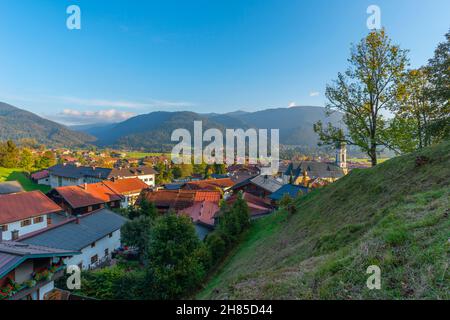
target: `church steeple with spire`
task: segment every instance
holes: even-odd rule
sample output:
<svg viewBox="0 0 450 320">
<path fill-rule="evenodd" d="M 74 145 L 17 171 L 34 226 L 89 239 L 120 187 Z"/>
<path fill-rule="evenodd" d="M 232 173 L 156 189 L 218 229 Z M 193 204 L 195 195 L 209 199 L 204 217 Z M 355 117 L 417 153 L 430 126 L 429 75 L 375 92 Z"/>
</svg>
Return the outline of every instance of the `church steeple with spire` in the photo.
<svg viewBox="0 0 450 320">
<path fill-rule="evenodd" d="M 347 153 L 346 144 L 342 142 L 336 144 L 336 165 L 344 170 L 345 173 L 347 173 Z"/>
</svg>

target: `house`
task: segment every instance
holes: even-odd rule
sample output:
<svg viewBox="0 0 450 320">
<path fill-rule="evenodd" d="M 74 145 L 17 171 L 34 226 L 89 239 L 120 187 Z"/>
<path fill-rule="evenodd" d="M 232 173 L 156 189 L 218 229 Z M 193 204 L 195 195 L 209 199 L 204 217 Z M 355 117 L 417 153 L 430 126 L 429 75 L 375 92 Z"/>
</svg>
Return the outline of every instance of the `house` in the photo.
<svg viewBox="0 0 450 320">
<path fill-rule="evenodd" d="M 285 184 L 287 185 L 284 185 L 275 192 L 270 195 L 268 198 L 272 200 L 272 204 L 275 205 L 287 194 L 288 195 L 293 199 L 302 194 L 306 194 L 308 192 L 308 188 L 300 185 Z"/>
<path fill-rule="evenodd" d="M 34 191 L 30 192 L 27 192 L 3 195 L 0 195 L 0 229 L 2 232 L 2 240 L 16 240 L 21 236 L 45 228 L 51 223 L 51 219 L 50 215 L 54 213 L 60 213 L 63 209 L 51 200 L 40 191 Z"/>
<path fill-rule="evenodd" d="M 252 177 L 256 177 L 260 174 L 260 170 L 258 166 L 254 165 L 249 165 L 235 164 L 237 165 L 232 165 L 227 168 L 227 171 L 230 177 L 235 183 L 239 183 L 248 179 Z"/>
<path fill-rule="evenodd" d="M 242 195 L 243 200 L 247 203 L 249 209 L 250 215 L 252 219 L 260 217 L 269 214 L 273 212 L 273 208 L 269 201 L 262 198 L 256 196 L 250 193 L 244 192 Z M 227 200 L 227 205 L 232 206 L 237 199 L 238 195 L 236 193 Z"/>
<path fill-rule="evenodd" d="M 347 160 L 346 145 L 338 145 L 336 151 L 336 159 L 334 163 L 327 162 L 309 161 L 292 162 L 287 168 L 283 176 L 283 182 L 286 184 L 290 183 L 291 184 L 309 186 L 311 182 L 319 178 L 329 182 L 333 182 L 344 176 L 348 173 L 347 164 Z"/>
<path fill-rule="evenodd" d="M 31 180 L 38 184 L 43 185 L 50 185 L 50 175 L 48 170 L 42 170 L 31 174 Z"/>
<path fill-rule="evenodd" d="M 108 179 L 112 169 L 108 168 L 92 167 L 80 166 L 69 164 L 58 164 L 47 169 L 49 171 L 50 181 L 50 186 L 53 188 L 67 186 L 75 186 L 80 185 L 86 183 L 95 183 L 104 180 Z"/>
<path fill-rule="evenodd" d="M 46 300 L 48 296 L 54 289 L 54 281 L 59 278 L 64 274 L 64 265 L 63 260 L 80 253 L 76 251 L 60 249 L 26 244 L 14 241 L 0 241 L 0 300 Z"/>
<path fill-rule="evenodd" d="M 121 207 L 124 208 L 134 205 L 139 197 L 142 191 L 148 188 L 148 186 L 145 182 L 138 178 L 131 178 L 127 179 L 121 179 L 112 181 L 106 180 L 100 183 L 107 187 L 114 192 L 122 197 L 121 203 Z"/>
<path fill-rule="evenodd" d="M 260 175 L 255 177 L 251 177 L 241 182 L 236 184 L 232 187 L 233 191 L 238 192 L 240 191 L 252 194 L 258 197 L 265 198 L 267 197 L 279 189 L 284 184 L 277 179 L 267 175 Z"/>
<path fill-rule="evenodd" d="M 141 167 L 120 168 L 116 168 L 112 169 L 107 178 L 107 179 L 111 180 L 135 178 L 138 178 L 151 187 L 155 187 L 155 177 L 157 173 L 152 167 L 140 166 Z"/>
<path fill-rule="evenodd" d="M 154 203 L 156 207 L 161 213 L 165 213 L 170 210 L 174 210 L 175 212 L 179 212 L 190 207 L 194 206 L 195 203 L 204 201 L 211 202 L 219 202 L 222 197 L 220 191 L 209 191 L 187 190 L 161 190 L 157 191 L 144 191 L 140 198 L 140 201 L 145 200 L 149 202 Z"/>
<path fill-rule="evenodd" d="M 107 206 L 111 208 L 120 208 L 123 200 L 121 195 L 118 194 L 102 183 L 98 183 L 88 184 L 87 183 L 77 186 L 72 186 L 58 187 L 51 190 L 48 195 L 54 202 L 60 206 L 70 215 L 79 215 L 88 213 L 103 208 Z"/>
<path fill-rule="evenodd" d="M 212 201 L 202 200 L 204 201 L 195 201 L 190 207 L 180 210 L 179 209 L 179 213 L 189 216 L 195 224 L 200 224 L 211 227 L 214 227 L 215 223 L 214 217 L 218 213 L 220 209 L 218 200 Z"/>
<path fill-rule="evenodd" d="M 96 268 L 102 264 L 108 262 L 112 257 L 112 253 L 121 247 L 120 236 L 120 229 L 126 223 L 127 219 L 107 209 L 101 209 L 85 215 L 72 218 L 50 227 L 24 236 L 19 239 L 20 243 L 24 244 L 49 247 L 74 252 L 81 253 L 65 259 L 65 265 L 76 265 L 84 270 Z"/>
<path fill-rule="evenodd" d="M 191 181 L 184 184 L 181 188 L 181 189 L 186 190 L 209 190 L 213 191 L 216 190 L 220 190 L 224 193 L 227 193 L 235 183 L 231 178 L 223 178 L 219 179 L 211 179 L 195 181 Z"/>
<path fill-rule="evenodd" d="M 7 181 L 5 182 L 1 182 L 0 185 L 0 195 L 3 194 L 9 194 L 14 193 L 25 192 L 25 191 L 22 186 L 18 181 Z"/>
</svg>

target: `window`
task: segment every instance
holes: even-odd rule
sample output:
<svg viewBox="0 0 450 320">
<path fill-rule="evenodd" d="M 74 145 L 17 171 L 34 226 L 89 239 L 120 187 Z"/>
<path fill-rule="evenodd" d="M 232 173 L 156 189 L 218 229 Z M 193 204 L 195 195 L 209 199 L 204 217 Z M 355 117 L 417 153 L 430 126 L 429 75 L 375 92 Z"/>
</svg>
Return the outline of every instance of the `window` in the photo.
<svg viewBox="0 0 450 320">
<path fill-rule="evenodd" d="M 91 245 L 91 248 L 93 248 L 97 245 L 96 244 L 94 241 Z"/>
<path fill-rule="evenodd" d="M 21 223 L 21 227 L 23 227 L 31 225 L 31 219 L 25 219 L 27 220 L 22 220 Z"/>
<path fill-rule="evenodd" d="M 109 235 L 109 238 L 112 238 L 113 234 L 114 233 L 109 233 L 108 237 Z"/>
<path fill-rule="evenodd" d="M 95 255 L 91 257 L 91 264 L 95 264 L 98 260 L 98 255 Z"/>
<path fill-rule="evenodd" d="M 87 208 L 88 212 L 90 212 L 92 211 L 92 206 L 88 206 L 88 210 Z"/>
<path fill-rule="evenodd" d="M 40 216 L 35 218 L 34 217 L 33 222 L 34 224 L 41 223 L 44 221 L 44 217 L 43 216 Z"/>
<path fill-rule="evenodd" d="M 105 255 L 105 257 L 108 257 L 109 255 L 109 250 L 107 247 L 104 251 Z"/>
<path fill-rule="evenodd" d="M 3 232 L 9 231 L 8 230 L 8 225 L 3 225 L 1 226 L 0 227 Z"/>
</svg>

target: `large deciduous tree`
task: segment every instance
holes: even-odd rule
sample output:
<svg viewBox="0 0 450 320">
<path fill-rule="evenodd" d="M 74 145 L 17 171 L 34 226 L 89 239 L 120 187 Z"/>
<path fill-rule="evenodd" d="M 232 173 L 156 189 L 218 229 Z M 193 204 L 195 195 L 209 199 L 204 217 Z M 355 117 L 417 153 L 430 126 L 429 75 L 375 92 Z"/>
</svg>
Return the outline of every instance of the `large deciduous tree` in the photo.
<svg viewBox="0 0 450 320">
<path fill-rule="evenodd" d="M 339 73 L 337 79 L 326 88 L 326 96 L 328 100 L 327 113 L 341 112 L 346 129 L 335 127 L 329 123 L 325 125 L 320 121 L 314 125 L 315 131 L 319 134 L 320 144 L 330 145 L 338 143 L 344 143 L 357 146 L 369 156 L 374 167 L 377 163 L 377 153 L 380 147 L 390 147 L 385 134 L 388 124 L 385 113 L 397 104 L 399 93 L 408 61 L 405 50 L 400 49 L 398 45 L 393 45 L 384 30 L 375 30 L 353 47 L 349 61 L 350 65 L 345 74 Z"/>
<path fill-rule="evenodd" d="M 427 68 L 429 75 L 429 79 L 431 86 L 429 93 L 430 99 L 433 101 L 435 109 L 435 117 L 427 127 L 433 141 L 434 142 L 438 142 L 444 138 L 450 138 L 450 53 L 450 31 L 445 35 L 446 40 L 438 45 L 434 53 L 434 57 L 430 59 Z"/>
</svg>

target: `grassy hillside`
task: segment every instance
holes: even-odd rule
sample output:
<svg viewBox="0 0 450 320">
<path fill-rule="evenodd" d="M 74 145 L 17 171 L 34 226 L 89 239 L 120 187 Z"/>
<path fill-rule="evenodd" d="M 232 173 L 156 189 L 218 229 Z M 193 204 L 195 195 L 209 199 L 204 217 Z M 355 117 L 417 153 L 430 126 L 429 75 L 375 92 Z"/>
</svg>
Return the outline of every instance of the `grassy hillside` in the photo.
<svg viewBox="0 0 450 320">
<path fill-rule="evenodd" d="M 372 169 L 356 170 L 334 184 L 297 200 L 298 213 L 290 217 L 284 212 L 256 221 L 246 235 L 242 245 L 233 253 L 200 293 L 197 298 L 264 299 L 403 299 L 424 298 L 450 299 L 450 141 L 418 153 L 391 159 Z M 381 290 L 369 290 L 366 286 L 367 277 L 366 270 L 369 265 L 378 265 L 381 269 Z M 419 154 L 430 159 L 427 164 L 416 166 L 416 159 Z"/>
<path fill-rule="evenodd" d="M 26 191 L 30 191 L 39 190 L 43 192 L 43 193 L 47 193 L 51 188 L 48 186 L 43 185 L 39 185 L 33 182 L 32 180 L 28 179 L 22 171 L 24 169 L 12 169 L 0 167 L 0 182 L 7 181 L 18 181 Z"/>
</svg>

